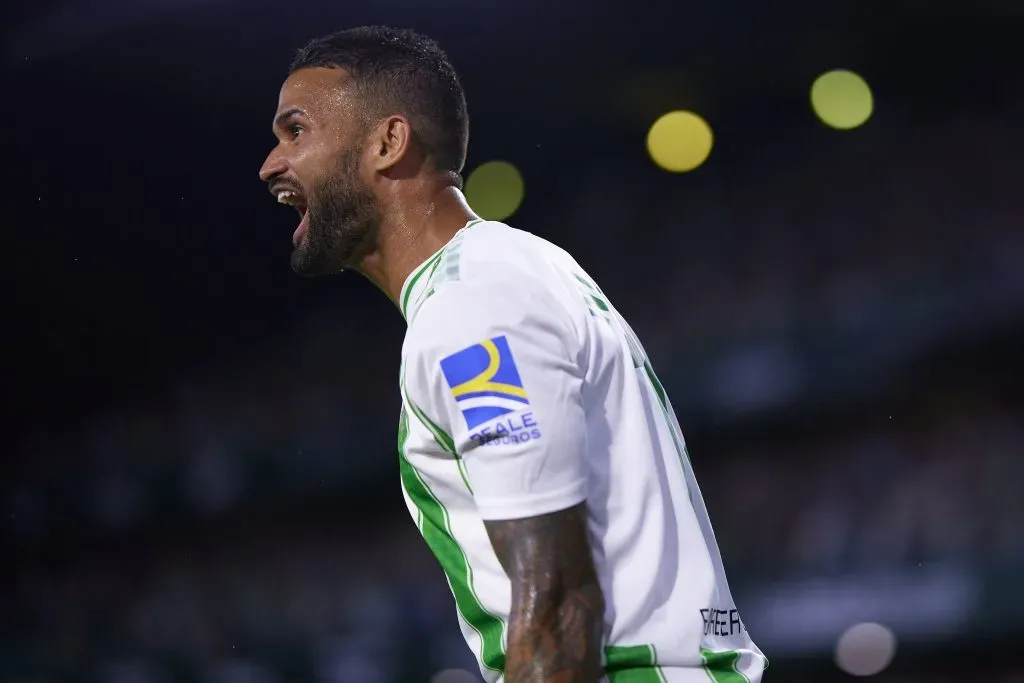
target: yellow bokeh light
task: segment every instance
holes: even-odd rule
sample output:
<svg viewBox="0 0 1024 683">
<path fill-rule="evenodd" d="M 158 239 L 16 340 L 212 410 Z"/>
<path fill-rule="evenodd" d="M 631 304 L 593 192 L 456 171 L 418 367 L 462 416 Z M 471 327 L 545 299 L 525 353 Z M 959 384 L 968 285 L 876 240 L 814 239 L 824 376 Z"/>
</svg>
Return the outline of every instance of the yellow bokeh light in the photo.
<svg viewBox="0 0 1024 683">
<path fill-rule="evenodd" d="M 524 196 L 524 184 L 523 177 L 515 166 L 506 161 L 489 161 L 477 167 L 468 177 L 465 187 L 467 201 L 475 212 L 482 217 L 489 220 L 503 220 L 514 214 L 521 204 Z"/>
<path fill-rule="evenodd" d="M 856 73 L 846 70 L 833 70 L 823 74 L 816 79 L 811 88 L 811 102 L 815 113 L 825 124 L 836 129 L 845 130 L 855 128 L 865 123 L 873 112 L 873 96 L 867 83 Z"/>
<path fill-rule="evenodd" d="M 686 172 L 696 169 L 709 157 L 713 144 L 713 133 L 707 122 L 697 114 L 687 111 L 674 111 L 661 116 L 652 126 L 647 136 L 647 149 L 653 161 L 662 168 L 671 172 Z"/>
</svg>

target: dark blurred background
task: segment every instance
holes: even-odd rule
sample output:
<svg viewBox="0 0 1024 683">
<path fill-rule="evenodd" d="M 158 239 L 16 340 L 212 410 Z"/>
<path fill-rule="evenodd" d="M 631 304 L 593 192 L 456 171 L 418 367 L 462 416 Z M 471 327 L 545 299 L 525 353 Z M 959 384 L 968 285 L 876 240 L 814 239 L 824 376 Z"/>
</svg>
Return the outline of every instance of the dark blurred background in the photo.
<svg viewBox="0 0 1024 683">
<path fill-rule="evenodd" d="M 442 574 L 408 518 L 399 491 L 396 451 L 398 355 L 405 325 L 396 309 L 356 274 L 315 282 L 296 278 L 287 266 L 294 212 L 274 206 L 256 172 L 273 143 L 269 125 L 293 50 L 311 37 L 361 23 L 415 27 L 441 40 L 464 78 L 473 127 L 468 172 L 495 158 L 515 165 L 525 182 L 525 198 L 508 222 L 564 245 L 591 272 L 638 332 L 676 405 L 744 620 L 772 663 L 766 681 L 843 681 L 861 673 L 888 682 L 1024 681 L 1018 652 L 1024 628 L 1024 436 L 1021 352 L 1024 348 L 1024 127 L 1024 4 L 1010 0 L 869 2 L 492 2 L 395 0 L 389 3 L 63 0 L 4 8 L 3 185 L 10 205 L 4 221 L 6 439 L 0 464 L 0 683 L 459 683 L 479 680 Z M 652 162 L 644 141 L 657 117 L 676 109 L 698 112 L 715 132 L 710 157 L 692 173 L 669 173 Z M 874 94 L 872 115 L 858 128 L 837 131 L 817 118 L 808 93 L 816 77 L 837 67 L 857 72 Z"/>
</svg>

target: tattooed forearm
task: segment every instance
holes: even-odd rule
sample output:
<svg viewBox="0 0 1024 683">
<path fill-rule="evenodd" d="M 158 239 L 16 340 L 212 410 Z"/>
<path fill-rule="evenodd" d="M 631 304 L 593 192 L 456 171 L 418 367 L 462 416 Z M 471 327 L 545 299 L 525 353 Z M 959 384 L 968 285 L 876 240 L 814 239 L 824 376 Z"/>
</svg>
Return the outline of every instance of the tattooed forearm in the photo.
<svg viewBox="0 0 1024 683">
<path fill-rule="evenodd" d="M 494 549 L 512 584 L 512 604 L 508 635 L 505 679 L 506 683 L 597 683 L 601 676 L 601 653 L 604 617 L 604 600 L 596 575 L 588 538 L 585 503 L 567 510 L 527 519 L 487 522 L 486 527 Z"/>
</svg>

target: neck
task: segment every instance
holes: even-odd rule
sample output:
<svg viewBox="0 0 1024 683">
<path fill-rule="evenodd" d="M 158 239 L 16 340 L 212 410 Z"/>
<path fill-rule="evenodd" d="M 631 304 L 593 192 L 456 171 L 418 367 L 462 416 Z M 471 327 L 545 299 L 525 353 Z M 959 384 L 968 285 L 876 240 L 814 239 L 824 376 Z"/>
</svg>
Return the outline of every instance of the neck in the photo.
<svg viewBox="0 0 1024 683">
<path fill-rule="evenodd" d="M 404 282 L 415 269 L 448 243 L 467 222 L 477 217 L 468 206 L 462 193 L 453 186 L 430 186 L 425 184 L 411 191 L 412 197 L 394 197 L 394 203 L 381 222 L 377 248 L 362 259 L 357 269 L 387 295 L 390 300 L 397 305 Z"/>
</svg>

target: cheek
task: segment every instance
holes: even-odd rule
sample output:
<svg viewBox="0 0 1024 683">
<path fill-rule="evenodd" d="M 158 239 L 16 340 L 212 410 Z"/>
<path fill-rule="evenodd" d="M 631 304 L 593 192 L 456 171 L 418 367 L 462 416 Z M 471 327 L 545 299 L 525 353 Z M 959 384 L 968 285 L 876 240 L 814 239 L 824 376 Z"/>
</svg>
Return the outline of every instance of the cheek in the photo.
<svg viewBox="0 0 1024 683">
<path fill-rule="evenodd" d="M 314 181 L 323 168 L 322 151 L 313 146 L 306 146 L 295 150 L 292 162 L 292 165 L 296 172 L 304 182 Z"/>
<path fill-rule="evenodd" d="M 334 150 L 322 140 L 307 132 L 294 145 L 290 155 L 292 165 L 296 172 L 312 179 L 330 168 Z"/>
</svg>

